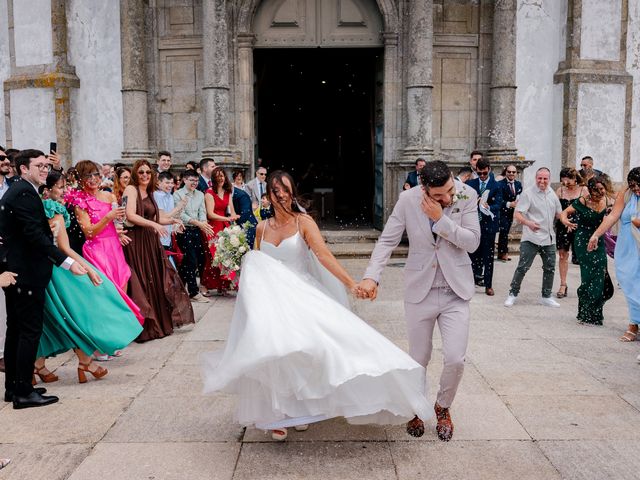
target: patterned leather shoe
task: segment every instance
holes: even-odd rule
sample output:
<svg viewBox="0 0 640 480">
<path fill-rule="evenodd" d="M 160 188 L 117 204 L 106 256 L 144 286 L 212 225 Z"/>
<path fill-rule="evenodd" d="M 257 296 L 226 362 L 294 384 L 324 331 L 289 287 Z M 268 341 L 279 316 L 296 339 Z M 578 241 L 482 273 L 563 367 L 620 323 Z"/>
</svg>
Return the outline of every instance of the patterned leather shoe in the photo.
<svg viewBox="0 0 640 480">
<path fill-rule="evenodd" d="M 425 430 L 424 423 L 419 417 L 415 416 L 411 421 L 407 423 L 406 430 L 408 434 L 414 437 L 419 437 L 423 436 Z"/>
<path fill-rule="evenodd" d="M 453 433 L 454 427 L 448 408 L 444 408 L 436 403 L 434 408 L 437 420 L 436 430 L 439 439 L 443 441 L 450 441 L 452 437 Z"/>
</svg>

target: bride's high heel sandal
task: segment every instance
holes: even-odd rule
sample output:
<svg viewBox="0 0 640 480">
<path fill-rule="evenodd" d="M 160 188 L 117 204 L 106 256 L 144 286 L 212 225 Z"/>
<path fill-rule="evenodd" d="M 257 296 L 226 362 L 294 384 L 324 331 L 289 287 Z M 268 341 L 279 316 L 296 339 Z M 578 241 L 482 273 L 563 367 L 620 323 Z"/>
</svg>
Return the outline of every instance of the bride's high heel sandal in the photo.
<svg viewBox="0 0 640 480">
<path fill-rule="evenodd" d="M 282 441 L 284 441 L 287 437 L 287 430 L 286 428 L 282 428 L 280 429 L 272 430 L 272 434 L 271 435 L 273 440 Z"/>
<path fill-rule="evenodd" d="M 89 364 L 79 363 L 77 368 L 78 376 L 78 380 L 81 384 L 87 382 L 86 372 L 90 373 L 95 379 L 99 379 L 107 375 L 108 370 L 98 365 L 95 371 L 91 371 L 89 368 L 92 363 L 91 361 Z"/>
<path fill-rule="evenodd" d="M 34 373 L 32 383 L 35 386 L 37 382 L 36 377 L 37 375 L 43 383 L 52 383 L 58 381 L 59 377 L 55 374 L 53 372 L 43 373 L 42 374 L 43 370 L 46 370 L 46 365 L 39 368 L 34 366 Z"/>
</svg>

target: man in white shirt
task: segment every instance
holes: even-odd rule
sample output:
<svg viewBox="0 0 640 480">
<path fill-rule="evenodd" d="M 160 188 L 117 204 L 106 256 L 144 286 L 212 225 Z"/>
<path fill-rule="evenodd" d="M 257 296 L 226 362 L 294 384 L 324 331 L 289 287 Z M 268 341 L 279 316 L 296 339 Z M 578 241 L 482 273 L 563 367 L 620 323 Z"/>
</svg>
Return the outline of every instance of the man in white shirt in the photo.
<svg viewBox="0 0 640 480">
<path fill-rule="evenodd" d="M 261 200 L 262 194 L 266 192 L 266 182 L 267 170 L 263 167 L 259 167 L 256 172 L 256 178 L 255 178 L 246 184 L 246 190 L 250 197 L 252 202 L 252 206 L 253 210 L 259 207 Z"/>
<path fill-rule="evenodd" d="M 562 211 L 560 202 L 554 191 L 549 187 L 550 181 L 550 172 L 548 168 L 542 167 L 536 171 L 536 185 L 524 190 L 519 199 L 513 217 L 524 226 L 520 247 L 520 259 L 512 280 L 509 294 L 504 304 L 507 307 L 511 307 L 516 302 L 522 280 L 530 267 L 536 255 L 540 255 L 543 263 L 542 293 L 539 302 L 545 306 L 556 307 L 560 306 L 551 296 L 555 271 L 555 264 L 556 252 L 554 223 Z"/>
</svg>

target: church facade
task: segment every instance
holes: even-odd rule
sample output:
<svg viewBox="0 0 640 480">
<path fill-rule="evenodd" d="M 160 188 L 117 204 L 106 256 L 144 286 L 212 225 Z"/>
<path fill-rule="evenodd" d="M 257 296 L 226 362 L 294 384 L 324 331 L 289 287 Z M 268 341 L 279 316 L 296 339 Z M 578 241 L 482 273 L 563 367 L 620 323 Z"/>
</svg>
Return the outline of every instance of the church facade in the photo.
<svg viewBox="0 0 640 480">
<path fill-rule="evenodd" d="M 234 0 L 0 0 L 0 80 L 5 88 L 0 104 L 5 119 L 0 124 L 0 145 L 46 149 L 55 140 L 67 166 L 86 158 L 106 163 L 156 157 L 158 150 L 170 150 L 175 165 L 208 156 L 227 168 L 244 170 L 250 179 L 258 162 L 270 169 L 283 168 L 291 172 L 301 188 L 342 222 L 380 225 L 389 214 L 416 158 L 443 159 L 455 168 L 466 163 L 471 150 L 483 150 L 497 170 L 512 161 L 521 168 L 548 166 L 555 181 L 561 167 L 577 165 L 583 155 L 593 156 L 596 167 L 621 183 L 630 167 L 640 165 L 640 0 Z M 533 177 L 527 168 L 525 182 Z"/>
</svg>

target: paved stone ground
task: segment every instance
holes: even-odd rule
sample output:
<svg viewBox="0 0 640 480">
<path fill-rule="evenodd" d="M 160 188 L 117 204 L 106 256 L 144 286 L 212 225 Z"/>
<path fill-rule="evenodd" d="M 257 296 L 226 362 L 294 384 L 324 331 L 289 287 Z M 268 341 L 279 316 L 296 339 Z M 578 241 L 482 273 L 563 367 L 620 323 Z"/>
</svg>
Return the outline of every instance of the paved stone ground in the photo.
<svg viewBox="0 0 640 480">
<path fill-rule="evenodd" d="M 541 282 L 541 267 L 538 260 L 526 278 L 518 304 L 510 310 L 502 306 L 516 260 L 496 264 L 495 297 L 486 297 L 480 289 L 472 301 L 472 322 L 467 369 L 452 412 L 456 427 L 454 441 L 445 444 L 437 440 L 432 419 L 423 439 L 409 438 L 401 427 L 350 426 L 340 419 L 314 425 L 306 432 L 291 432 L 287 443 L 274 443 L 263 432 L 239 427 L 233 422 L 234 398 L 222 395 L 202 397 L 198 363 L 199 353 L 223 348 L 234 299 L 221 297 L 208 307 L 196 304 L 198 323 L 165 339 L 127 348 L 125 356 L 109 363 L 110 374 L 104 379 L 77 385 L 74 360 L 67 354 L 49 362 L 62 379 L 49 387 L 62 401 L 52 407 L 15 411 L 8 404 L 0 403 L 0 457 L 12 457 L 12 464 L 0 472 L 0 479 L 145 480 L 176 479 L 427 479 L 638 479 L 640 474 L 640 366 L 636 362 L 640 344 L 617 342 L 627 320 L 626 304 L 620 290 L 606 306 L 606 327 L 579 326 L 575 320 L 579 268 L 571 266 L 569 281 L 571 297 L 561 300 L 563 309 L 552 309 L 535 304 Z M 394 259 L 384 273 L 379 300 L 355 304 L 359 314 L 402 348 L 407 348 L 402 305 L 402 259 Z M 437 348 L 429 368 L 433 399 L 442 358 Z M 366 260 L 347 260 L 343 262 L 356 277 L 364 270 Z"/>
</svg>

